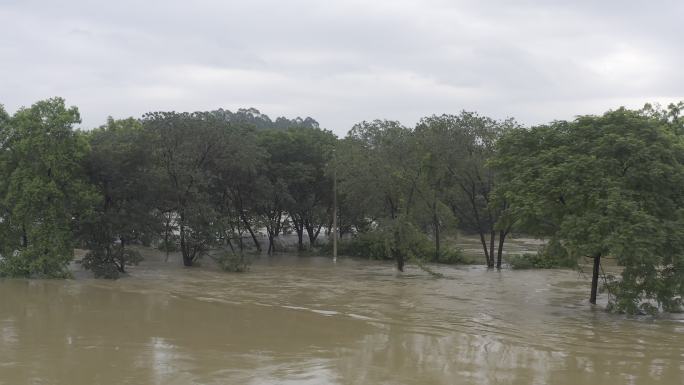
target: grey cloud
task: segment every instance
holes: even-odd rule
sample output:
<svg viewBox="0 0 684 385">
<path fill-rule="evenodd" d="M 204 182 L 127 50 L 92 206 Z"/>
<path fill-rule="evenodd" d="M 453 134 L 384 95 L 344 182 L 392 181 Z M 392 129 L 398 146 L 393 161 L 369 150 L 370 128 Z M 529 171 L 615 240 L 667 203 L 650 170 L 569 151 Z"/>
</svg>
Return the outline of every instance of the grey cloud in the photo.
<svg viewBox="0 0 684 385">
<path fill-rule="evenodd" d="M 310 116 L 342 136 L 358 120 L 389 117 L 411 125 L 424 115 L 470 109 L 499 118 L 512 116 L 529 125 L 586 113 L 597 113 L 624 104 L 636 108 L 647 102 L 668 102 L 684 99 L 683 54 L 678 40 L 684 35 L 681 19 L 684 9 L 680 2 L 510 1 L 389 0 L 373 1 L 256 0 L 252 1 L 143 1 L 122 0 L 117 2 L 67 1 L 0 1 L 0 101 L 10 110 L 57 94 L 81 109 L 84 128 L 102 124 L 108 114 L 116 117 L 137 116 L 149 110 L 188 110 L 255 107 L 272 116 Z"/>
</svg>

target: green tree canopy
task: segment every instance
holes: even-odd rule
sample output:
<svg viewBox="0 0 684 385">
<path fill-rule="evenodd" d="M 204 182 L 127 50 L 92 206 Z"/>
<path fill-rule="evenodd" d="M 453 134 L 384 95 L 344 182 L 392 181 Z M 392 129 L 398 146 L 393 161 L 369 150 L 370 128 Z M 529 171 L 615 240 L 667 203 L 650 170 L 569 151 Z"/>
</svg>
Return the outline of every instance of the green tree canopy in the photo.
<svg viewBox="0 0 684 385">
<path fill-rule="evenodd" d="M 615 308 L 632 313 L 642 310 L 653 311 L 655 302 L 669 311 L 681 305 L 681 297 L 684 293 L 684 244 L 681 229 L 684 224 L 684 167 L 684 148 L 681 140 L 663 120 L 651 118 L 642 111 L 632 111 L 623 108 L 598 116 L 582 116 L 571 122 L 561 121 L 538 127 L 514 130 L 501 139 L 494 164 L 503 178 L 500 191 L 510 203 L 513 214 L 529 232 L 554 237 L 571 256 L 578 258 L 588 256 L 594 259 L 591 302 L 595 303 L 600 257 L 614 256 L 624 268 L 621 281 L 615 285 Z"/>
<path fill-rule="evenodd" d="M 457 115 L 442 115 L 423 118 L 416 127 L 416 134 L 423 147 L 419 150 L 428 173 L 430 184 L 437 195 L 434 200 L 435 204 L 433 211 L 437 212 L 437 202 L 441 201 L 458 220 L 461 230 L 479 235 L 487 266 L 500 268 L 505 238 L 511 230 L 511 223 L 507 222 L 506 211 L 508 204 L 504 199 L 497 199 L 494 195 L 497 174 L 486 163 L 494 156 L 496 140 L 507 130 L 518 126 L 513 119 L 499 121 L 470 112 L 464 111 Z M 498 234 L 497 258 L 495 262 L 495 243 Z"/>
<path fill-rule="evenodd" d="M 83 160 L 88 152 L 88 144 L 83 136 L 73 130 L 73 125 L 80 122 L 78 110 L 74 107 L 67 108 L 62 98 L 55 98 L 35 103 L 29 108 L 22 108 L 11 118 L 2 161 L 6 176 L 2 187 L 3 226 L 2 253 L 3 259 L 0 263 L 0 273 L 15 276 L 57 277 L 68 275 L 67 266 L 73 257 L 74 239 L 73 231 L 78 219 L 88 215 L 96 195 L 85 179 Z"/>
<path fill-rule="evenodd" d="M 229 124 L 217 114 L 209 112 L 181 113 L 170 112 L 154 112 L 143 115 L 143 127 L 154 137 L 152 143 L 155 149 L 155 161 L 163 176 L 163 183 L 170 187 L 167 199 L 171 209 L 177 218 L 181 249 L 184 265 L 192 266 L 195 261 L 207 252 L 216 239 L 217 210 L 213 204 L 210 194 L 212 182 L 216 174 L 217 165 L 222 163 L 229 154 L 225 149 L 226 137 L 226 128 Z"/>
<path fill-rule="evenodd" d="M 362 208 L 364 217 L 372 228 L 384 235 L 387 254 L 396 260 L 398 269 L 402 271 L 406 259 L 412 257 L 425 258 L 417 252 L 417 245 L 425 240 L 425 236 L 420 230 L 417 208 L 430 198 L 429 190 L 423 185 L 422 170 L 422 163 L 416 158 L 417 154 L 413 131 L 397 122 L 376 120 L 372 122 L 363 122 L 354 126 L 346 138 L 338 145 L 335 166 L 338 170 L 339 188 L 346 200 Z"/>
<path fill-rule="evenodd" d="M 153 209 L 159 180 L 153 170 L 153 162 L 152 153 L 148 149 L 151 137 L 138 120 L 131 118 L 120 120 L 109 119 L 107 124 L 88 133 L 88 138 L 91 150 L 86 159 L 90 182 L 99 192 L 101 199 L 94 211 L 94 215 L 82 226 L 84 238 L 90 253 L 86 259 L 86 267 L 93 268 L 97 275 L 105 273 L 113 278 L 126 271 L 124 266 L 137 263 L 140 259 L 136 253 L 126 249 L 126 245 L 135 241 L 150 239 L 158 231 Z"/>
</svg>

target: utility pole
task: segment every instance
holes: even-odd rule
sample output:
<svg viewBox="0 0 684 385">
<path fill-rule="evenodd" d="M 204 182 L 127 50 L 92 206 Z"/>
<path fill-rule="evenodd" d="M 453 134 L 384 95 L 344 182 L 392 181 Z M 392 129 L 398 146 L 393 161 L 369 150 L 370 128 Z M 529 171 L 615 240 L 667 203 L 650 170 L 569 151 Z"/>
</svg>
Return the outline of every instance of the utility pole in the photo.
<svg viewBox="0 0 684 385">
<path fill-rule="evenodd" d="M 333 172 L 333 230 L 333 262 L 336 262 L 337 258 L 337 239 L 338 235 L 337 224 L 337 186 L 336 167 L 335 163 L 335 168 Z"/>
</svg>

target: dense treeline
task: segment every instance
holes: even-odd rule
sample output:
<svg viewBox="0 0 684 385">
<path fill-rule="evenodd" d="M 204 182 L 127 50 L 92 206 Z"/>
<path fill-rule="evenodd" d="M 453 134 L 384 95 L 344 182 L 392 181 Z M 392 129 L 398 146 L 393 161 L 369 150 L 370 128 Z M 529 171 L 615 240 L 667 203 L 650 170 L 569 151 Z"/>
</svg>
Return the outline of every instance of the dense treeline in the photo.
<svg viewBox="0 0 684 385">
<path fill-rule="evenodd" d="M 342 140 L 320 127 L 314 119 L 271 119 L 256 110 L 193 112 L 151 112 L 139 119 L 109 120 L 101 127 L 86 132 L 73 129 L 80 121 L 78 110 L 58 98 L 41 101 L 10 116 L 0 106 L 0 276 L 67 277 L 75 246 L 89 250 L 82 263 L 100 277 L 115 277 L 142 259 L 132 244 L 154 245 L 168 252 L 178 250 L 186 267 L 211 252 L 225 269 L 241 270 L 245 251 L 274 253 L 279 235 L 296 233 L 298 250 L 316 247 L 333 229 L 333 184 L 337 182 L 337 218 L 340 233 L 350 236 L 358 254 L 394 260 L 401 271 L 406 262 L 459 261 L 458 251 L 450 240 L 458 230 L 478 235 L 487 267 L 502 268 L 504 242 L 513 230 L 549 239 L 539 258 L 559 258 L 576 261 L 588 257 L 594 260 L 591 301 L 595 303 L 601 258 L 614 258 L 625 268 L 621 278 L 606 283 L 611 295 L 610 306 L 620 311 L 634 312 L 681 309 L 684 288 L 684 120 L 680 115 L 683 103 L 664 109 L 649 107 L 636 111 L 624 109 L 530 128 L 521 127 L 513 120 L 499 121 L 468 112 L 422 118 L 413 129 L 394 121 L 378 120 L 356 124 Z"/>
</svg>

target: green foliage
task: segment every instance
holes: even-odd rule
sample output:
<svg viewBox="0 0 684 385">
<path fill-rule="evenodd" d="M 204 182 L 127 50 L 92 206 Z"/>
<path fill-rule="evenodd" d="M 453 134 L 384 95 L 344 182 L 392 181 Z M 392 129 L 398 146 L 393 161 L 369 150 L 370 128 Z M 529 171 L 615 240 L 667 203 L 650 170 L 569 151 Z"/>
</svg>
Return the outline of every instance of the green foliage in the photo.
<svg viewBox="0 0 684 385">
<path fill-rule="evenodd" d="M 541 269 L 564 268 L 578 268 L 577 259 L 569 254 L 560 242 L 556 239 L 551 239 L 541 250 L 536 253 L 528 253 L 512 255 L 507 256 L 506 259 L 512 269 Z"/>
<path fill-rule="evenodd" d="M 166 252 L 175 252 L 179 250 L 178 243 L 180 238 L 176 235 L 170 235 L 167 240 L 161 240 L 158 245 L 157 248 L 158 250 Z"/>
<path fill-rule="evenodd" d="M 338 245 L 338 253 L 341 255 L 377 260 L 383 260 L 392 258 L 389 252 L 389 246 L 385 238 L 384 234 L 375 231 L 354 235 L 351 239 L 342 240 Z M 320 250 L 327 253 L 332 252 L 332 244 L 327 242 Z"/>
<path fill-rule="evenodd" d="M 101 253 L 90 252 L 85 256 L 83 265 L 87 270 L 91 270 L 96 278 L 112 279 L 116 279 L 120 278 L 120 273 L 117 267 L 114 263 L 103 258 Z"/>
<path fill-rule="evenodd" d="M 125 273 L 125 266 L 129 266 L 138 265 L 143 259 L 140 253 L 129 248 L 117 247 L 105 248 L 91 250 L 85 255 L 81 262 L 85 269 L 93 271 L 96 278 L 114 279 L 118 279 L 121 273 Z"/>
<path fill-rule="evenodd" d="M 426 234 L 419 229 L 415 224 L 406 218 L 401 217 L 391 222 L 391 225 L 387 226 L 385 231 L 385 235 L 388 240 L 390 247 L 390 251 L 394 254 L 395 258 L 397 253 L 402 253 L 406 259 L 414 259 L 424 261 L 430 261 L 434 256 L 434 249 L 432 243 Z"/>
<path fill-rule="evenodd" d="M 514 130 L 500 140 L 497 157 L 493 163 L 504 179 L 499 192 L 510 202 L 513 214 L 525 229 L 536 234 L 549 235 L 558 240 L 569 256 L 576 258 L 600 255 L 614 256 L 624 268 L 621 279 L 612 292 L 616 294 L 615 310 L 633 312 L 642 304 L 656 303 L 665 309 L 684 294 L 684 246 L 681 230 L 684 220 L 684 148 L 682 137 L 675 135 L 671 125 L 642 111 L 632 111 L 622 108 L 599 116 L 582 116 L 571 122 L 559 121 L 547 126 Z"/>
<path fill-rule="evenodd" d="M 229 123 L 239 125 L 247 125 L 252 126 L 258 130 L 286 130 L 292 128 L 302 128 L 319 129 L 319 123 L 311 117 L 290 119 L 283 117 L 279 117 L 273 120 L 268 116 L 262 113 L 258 109 L 252 108 L 242 108 L 234 112 L 220 109 L 212 112 L 223 121 Z"/>
<path fill-rule="evenodd" d="M 73 125 L 80 122 L 78 110 L 74 107 L 66 108 L 63 99 L 55 98 L 36 103 L 29 108 L 22 108 L 8 121 L 6 114 L 1 114 L 0 123 L 3 127 L 3 149 L 0 160 L 3 177 L 0 183 L 1 232 L 0 253 L 5 256 L 0 268 L 3 275 L 38 277 L 64 277 L 69 275 L 67 268 L 73 256 L 74 238 L 73 234 L 79 219 L 88 216 L 98 195 L 87 183 L 82 164 L 88 152 L 88 144 L 83 136 L 73 130 Z"/>
<path fill-rule="evenodd" d="M 512 269 L 541 269 L 564 268 L 573 268 L 577 266 L 577 262 L 575 260 L 559 258 L 540 252 L 538 253 L 532 253 L 516 254 L 507 256 L 506 259 Z"/>
<path fill-rule="evenodd" d="M 441 248 L 441 239 L 449 230 L 454 231 L 458 225 L 490 237 L 490 243 L 483 245 L 489 266 L 494 267 L 494 243 L 497 236 L 503 241 L 511 229 L 512 223 L 505 214 L 508 205 L 504 198 L 496 198 L 493 193 L 494 173 L 485 163 L 494 154 L 494 143 L 503 131 L 516 126 L 514 121 L 499 122 L 471 113 L 464 112 L 457 116 L 451 115 L 435 116 L 423 119 L 414 131 L 392 121 L 363 122 L 355 126 L 337 148 L 339 154 L 333 167 L 338 171 L 343 216 L 349 210 L 359 232 L 365 232 L 370 229 L 393 230 L 391 251 L 400 266 L 403 259 L 414 251 L 415 243 L 408 247 L 403 238 L 407 236 L 411 239 L 415 231 L 432 238 L 432 257 L 427 259 L 426 250 L 421 250 L 422 260 L 452 260 L 463 259 L 454 255 L 444 258 Z M 413 229 L 404 235 L 402 231 L 409 228 Z"/>
<path fill-rule="evenodd" d="M 125 249 L 126 245 L 134 242 L 149 243 L 159 229 L 153 209 L 159 180 L 153 172 L 152 158 L 147 148 L 152 136 L 143 130 L 141 123 L 134 119 L 116 120 L 109 118 L 107 124 L 88 133 L 88 138 L 91 150 L 86 159 L 86 166 L 90 182 L 97 190 L 100 198 L 89 216 L 80 219 L 80 237 L 90 251 L 84 260 L 84 268 L 93 270 L 96 277 L 117 278 L 119 273 L 124 273 L 126 265 L 137 264 L 139 255 L 133 251 Z M 112 271 L 112 265 L 116 271 Z"/>
<path fill-rule="evenodd" d="M 286 208 L 290 216 L 294 229 L 298 236 L 299 250 L 303 249 L 303 232 L 307 233 L 310 245 L 314 245 L 323 225 L 329 221 L 332 204 L 332 190 L 333 184 L 330 175 L 326 174 L 326 168 L 332 157 L 332 152 L 337 139 L 331 132 L 314 128 L 297 127 L 288 129 L 286 141 L 281 141 L 279 147 L 280 157 L 274 158 L 273 153 L 274 147 L 270 146 L 271 162 L 277 161 L 282 167 L 278 172 L 286 178 L 287 191 L 291 199 Z"/>
<path fill-rule="evenodd" d="M 505 238 L 511 230 L 513 224 L 507 214 L 508 202 L 500 197 L 495 196 L 496 172 L 486 163 L 495 155 L 495 143 L 502 134 L 518 126 L 514 120 L 499 121 L 471 112 L 463 111 L 457 115 L 432 116 L 421 119 L 415 130 L 428 183 L 435 192 L 433 203 L 428 211 L 440 219 L 437 223 L 445 223 L 449 217 L 446 213 L 440 215 L 437 209 L 440 205 L 447 209 L 457 221 L 458 228 L 467 232 L 479 234 L 483 239 L 490 238 L 488 242 L 483 242 L 483 250 L 488 267 L 494 267 L 496 237 Z"/>
<path fill-rule="evenodd" d="M 405 230 L 400 230 L 401 234 L 396 238 L 393 230 L 381 229 L 368 232 L 357 234 L 350 239 L 342 241 L 338 246 L 338 254 L 362 258 L 378 260 L 387 260 L 394 259 L 393 250 L 401 250 L 405 253 L 407 258 L 410 256 L 421 260 L 431 261 L 434 256 L 434 250 L 430 241 L 425 235 L 417 231 Z M 331 245 L 327 244 L 324 250 L 329 252 Z"/>
<path fill-rule="evenodd" d="M 395 260 L 400 271 L 405 262 L 467 263 L 460 250 L 441 250 L 441 238 L 458 227 L 480 234 L 488 266 L 493 266 L 497 236 L 502 242 L 513 227 L 553 240 L 540 254 L 509 257 L 513 268 L 572 266 L 582 257 L 611 256 L 624 268 L 620 277 L 608 283 L 612 309 L 633 313 L 681 309 L 684 292 L 684 128 L 683 103 L 634 111 L 623 109 L 527 129 L 519 128 L 513 120 L 497 121 L 468 112 L 423 118 L 414 130 L 394 121 L 378 120 L 356 124 L 343 141 L 310 119 L 271 119 L 254 109 L 188 113 L 152 112 L 139 119 L 109 120 L 106 125 L 86 134 L 72 129 L 80 121 L 78 110 L 56 97 L 8 115 L 0 105 L 0 276 L 66 277 L 76 241 L 90 250 L 83 263 L 99 276 L 114 277 L 140 260 L 127 246 L 161 239 L 166 251 L 177 242 L 187 266 L 217 246 L 240 250 L 239 257 L 218 257 L 219 265 L 228 270 L 245 270 L 243 237 L 248 233 L 259 251 L 258 229 L 266 229 L 271 250 L 276 237 L 294 230 L 301 240 L 306 233 L 312 246 L 322 229 L 330 229 L 332 220 L 332 181 L 337 180 L 340 227 L 355 237 L 340 245 L 340 253 L 359 257 Z"/>
<path fill-rule="evenodd" d="M 212 257 L 223 271 L 240 273 L 249 271 L 250 266 L 252 262 L 250 256 L 243 252 L 222 251 L 221 253 L 212 256 Z"/>
<path fill-rule="evenodd" d="M 155 150 L 154 158 L 162 184 L 168 188 L 163 190 L 167 194 L 162 197 L 167 207 L 177 214 L 178 229 L 180 237 L 180 244 L 184 265 L 191 266 L 195 261 L 203 256 L 216 241 L 217 209 L 211 199 L 211 182 L 216 176 L 219 164 L 230 161 L 230 150 L 227 146 L 227 123 L 219 112 L 178 113 L 174 112 L 154 112 L 143 115 L 143 127 L 151 136 Z"/>
<path fill-rule="evenodd" d="M 434 194 L 427 186 L 423 177 L 421 163 L 415 156 L 418 156 L 412 131 L 395 121 L 377 121 L 360 123 L 351 130 L 348 136 L 337 148 L 337 155 L 333 166 L 337 173 L 339 181 L 338 185 L 344 199 L 361 208 L 361 217 L 368 219 L 367 226 L 383 236 L 387 252 L 397 261 L 397 268 L 402 271 L 404 263 L 412 255 L 418 255 L 422 258 L 426 258 L 422 245 L 427 238 L 423 229 L 425 222 L 420 209 L 434 202 Z"/>
<path fill-rule="evenodd" d="M 38 253 L 39 257 L 35 257 L 31 250 L 21 250 L 0 259 L 0 277 L 31 278 L 71 278 L 71 273 L 67 270 L 66 265 L 71 259 L 66 253 L 62 255 L 53 253 Z"/>
<path fill-rule="evenodd" d="M 392 235 L 382 231 L 377 230 L 356 234 L 349 239 L 342 240 L 338 245 L 338 253 L 342 255 L 375 260 L 389 260 L 393 259 L 392 250 L 394 244 Z M 410 236 L 404 238 L 406 243 L 402 246 L 412 258 L 427 262 L 433 262 L 447 264 L 453 264 L 472 263 L 472 261 L 466 259 L 460 249 L 443 250 L 436 258 L 434 248 L 430 240 L 423 234 L 417 232 Z M 326 253 L 331 253 L 332 249 L 332 244 L 328 243 L 321 247 L 321 252 Z"/>
<path fill-rule="evenodd" d="M 613 312 L 625 314 L 630 314 L 653 315 L 657 314 L 659 310 L 658 306 L 648 302 L 640 302 L 633 299 L 637 296 L 633 288 L 622 284 L 618 278 L 612 275 L 606 277 L 607 282 L 602 286 L 601 291 L 609 293 L 609 301 L 607 306 L 607 310 Z M 666 311 L 677 311 L 681 310 L 681 299 L 679 307 L 669 307 L 663 309 Z"/>
<path fill-rule="evenodd" d="M 433 257 L 431 261 L 433 262 L 445 264 L 470 264 L 474 263 L 474 261 L 465 257 L 462 250 L 458 248 L 454 249 L 442 250 L 437 258 Z"/>
</svg>

